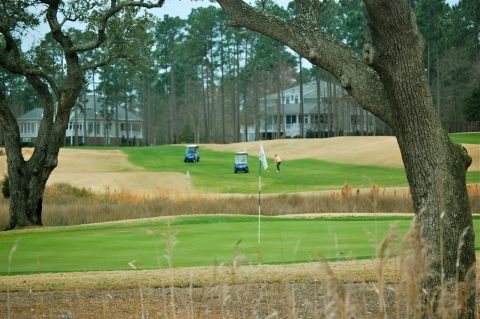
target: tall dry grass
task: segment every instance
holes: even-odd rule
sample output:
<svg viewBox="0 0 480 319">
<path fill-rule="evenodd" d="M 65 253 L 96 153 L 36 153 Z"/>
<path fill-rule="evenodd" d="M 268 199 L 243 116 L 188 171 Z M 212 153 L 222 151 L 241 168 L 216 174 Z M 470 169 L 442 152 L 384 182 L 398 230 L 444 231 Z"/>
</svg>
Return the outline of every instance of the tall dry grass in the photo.
<svg viewBox="0 0 480 319">
<path fill-rule="evenodd" d="M 45 226 L 61 226 L 164 216 L 203 214 L 256 214 L 258 210 L 258 195 L 219 195 L 172 193 L 164 192 L 153 198 L 125 192 L 114 192 L 103 194 L 95 194 L 87 190 L 73 187 L 67 184 L 57 184 L 47 188 L 44 199 L 42 219 Z M 262 195 L 262 215 L 269 216 L 292 214 L 351 213 L 413 213 L 410 194 L 404 191 L 386 190 L 373 186 L 369 191 L 352 189 L 349 185 L 345 185 L 341 190 L 328 193 L 316 194 L 268 194 Z M 473 213 L 480 213 L 480 185 L 469 185 L 468 189 Z M 0 229 L 5 228 L 8 223 L 8 200 L 1 198 L 0 203 Z"/>
</svg>

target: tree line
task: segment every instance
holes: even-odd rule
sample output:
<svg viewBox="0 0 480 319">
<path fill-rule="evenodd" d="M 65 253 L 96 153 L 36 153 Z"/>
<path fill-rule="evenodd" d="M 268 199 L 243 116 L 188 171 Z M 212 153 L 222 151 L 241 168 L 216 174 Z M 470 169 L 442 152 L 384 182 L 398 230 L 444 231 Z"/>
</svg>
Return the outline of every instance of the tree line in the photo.
<svg viewBox="0 0 480 319">
<path fill-rule="evenodd" d="M 141 115 L 145 120 L 144 129 L 145 143 L 149 145 L 191 142 L 214 143 L 238 142 L 242 140 L 240 126 L 255 126 L 257 140 L 262 135 L 259 131 L 262 104 L 268 94 L 274 94 L 294 85 L 317 80 L 336 82 L 330 74 L 316 67 L 302 68 L 300 57 L 281 43 L 243 28 L 230 28 L 221 8 L 211 6 L 194 9 L 186 19 L 168 16 L 159 18 L 149 14 L 130 13 L 130 20 L 136 19 L 135 23 L 126 21 L 112 26 L 112 54 L 118 57 L 100 68 L 89 70 L 82 94 L 84 100 L 87 94 L 100 97 L 103 105 L 101 116 L 109 122 L 119 113 L 119 107 Z M 412 3 L 419 27 L 426 41 L 425 70 L 435 103 L 444 127 L 451 132 L 479 129 L 480 113 L 478 105 L 480 62 L 478 32 L 478 5 L 471 1 L 461 1 L 451 8 L 444 0 L 417 0 Z M 365 15 L 363 1 L 326 1 L 322 14 L 322 29 L 358 52 L 363 51 Z M 2 71 L 2 80 L 10 107 L 17 116 L 40 105 L 36 94 L 24 78 Z M 66 66 L 61 49 L 49 32 L 37 45 L 26 53 L 61 82 Z M 294 15 L 294 2 L 284 9 L 270 1 L 257 1 L 256 8 L 287 18 Z M 85 42 L 92 38 L 92 32 L 72 29 L 68 31 L 80 42 Z M 100 61 L 106 49 L 85 53 L 85 58 L 93 63 Z M 115 46 L 115 40 L 129 39 L 129 43 Z"/>
</svg>

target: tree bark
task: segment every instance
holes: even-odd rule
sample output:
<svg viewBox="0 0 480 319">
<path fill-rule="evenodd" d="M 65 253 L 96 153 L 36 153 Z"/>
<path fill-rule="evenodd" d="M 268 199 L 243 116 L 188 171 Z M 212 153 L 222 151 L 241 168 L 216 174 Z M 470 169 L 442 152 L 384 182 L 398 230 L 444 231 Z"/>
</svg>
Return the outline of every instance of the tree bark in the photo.
<svg viewBox="0 0 480 319">
<path fill-rule="evenodd" d="M 412 195 L 416 217 L 421 227 L 421 237 L 428 247 L 429 267 L 429 280 L 424 284 L 430 300 L 436 301 L 442 284 L 450 280 L 464 282 L 468 270 L 475 265 L 474 232 L 466 186 L 466 171 L 472 160 L 462 146 L 453 144 L 441 126 L 440 119 L 435 109 L 425 75 L 422 57 L 424 50 L 424 42 L 418 30 L 409 1 L 365 0 L 367 29 L 363 60 L 350 49 L 318 29 L 318 18 L 314 15 L 306 15 L 306 9 L 293 20 L 286 20 L 254 10 L 243 1 L 235 0 L 217 0 L 234 26 L 242 26 L 264 34 L 284 43 L 316 65 L 332 73 L 363 108 L 376 115 L 394 130 L 400 148 Z M 467 293 L 466 318 L 475 318 L 475 288 Z M 304 5 L 313 9 L 315 1 L 303 1 Z"/>
<path fill-rule="evenodd" d="M 276 80 L 277 84 L 276 88 L 277 92 L 276 108 L 275 127 L 276 127 L 275 134 L 276 132 L 275 136 L 276 140 L 281 138 L 282 112 L 283 97 L 282 94 L 282 76 L 281 72 L 282 72 L 281 68 L 282 64 L 280 48 L 280 46 L 277 46 L 277 52 L 276 52 L 278 64 L 277 67 L 277 73 Z"/>
<path fill-rule="evenodd" d="M 234 126 L 235 130 L 234 134 L 234 142 L 240 142 L 240 103 L 241 105 L 240 96 L 240 80 L 239 82 L 240 74 L 240 39 L 237 37 L 235 40 L 235 81 L 235 101 L 234 105 L 236 105 L 234 110 L 235 114 L 235 122 Z"/>
<path fill-rule="evenodd" d="M 92 82 L 93 102 L 93 112 L 94 118 L 93 123 L 94 131 L 93 129 L 94 137 L 94 141 L 93 145 L 96 146 L 97 146 L 97 104 L 96 89 L 95 80 L 96 72 L 94 71 L 92 71 Z"/>
<path fill-rule="evenodd" d="M 221 93 L 220 91 L 221 97 L 221 108 L 222 116 L 221 114 L 222 122 L 222 134 L 221 143 L 225 144 L 226 143 L 226 139 L 225 120 L 226 122 L 225 113 L 225 89 L 224 68 L 224 49 L 223 42 L 224 44 L 223 32 L 221 35 L 221 42 L 220 47 L 221 51 L 220 56 L 221 61 L 220 64 L 221 74 L 220 87 Z"/>
<path fill-rule="evenodd" d="M 317 97 L 316 102 L 317 118 L 316 127 L 316 131 L 317 137 L 320 137 L 321 125 L 321 89 L 320 76 L 318 67 L 316 67 L 315 73 L 316 91 L 316 95 Z"/>
<path fill-rule="evenodd" d="M 305 138 L 304 129 L 305 120 L 304 109 L 303 85 L 303 72 L 302 61 L 302 57 L 303 56 L 299 55 L 299 82 L 300 86 L 299 99 L 299 116 L 300 134 L 301 138 Z"/>
<path fill-rule="evenodd" d="M 260 126 L 261 118 L 260 114 L 259 97 L 259 88 L 260 78 L 259 73 L 256 69 L 256 66 L 255 69 L 254 75 L 255 81 L 258 85 L 254 85 L 254 104 L 255 116 L 254 120 L 255 132 L 255 141 L 257 141 L 261 140 L 260 131 Z"/>
</svg>

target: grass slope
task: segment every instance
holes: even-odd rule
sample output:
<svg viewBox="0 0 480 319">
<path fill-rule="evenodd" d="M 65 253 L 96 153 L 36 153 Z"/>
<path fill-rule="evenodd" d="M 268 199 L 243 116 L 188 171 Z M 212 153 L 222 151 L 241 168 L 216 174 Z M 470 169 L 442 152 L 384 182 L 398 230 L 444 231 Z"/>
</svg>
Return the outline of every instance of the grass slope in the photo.
<svg viewBox="0 0 480 319">
<path fill-rule="evenodd" d="M 262 192 L 269 193 L 306 191 L 340 189 L 346 182 L 355 188 L 369 188 L 374 184 L 380 187 L 398 187 L 407 186 L 406 174 L 403 168 L 390 168 L 370 166 L 335 163 L 317 160 L 307 159 L 287 161 L 282 164 L 280 173 L 275 172 L 273 160 L 269 159 L 269 171 L 262 171 Z M 165 172 L 175 172 L 184 173 L 187 179 L 187 171 L 196 189 L 213 192 L 224 193 L 256 193 L 258 189 L 258 157 L 253 155 L 249 156 L 250 173 L 246 174 L 242 173 L 234 174 L 233 169 L 234 152 L 222 152 L 207 150 L 201 150 L 201 161 L 197 163 L 183 163 L 184 146 L 160 146 L 145 148 L 125 148 L 129 161 L 150 171 Z M 480 183 L 480 172 L 468 172 L 466 180 L 470 183 Z"/>
<path fill-rule="evenodd" d="M 10 274 L 51 272 L 92 271 L 131 269 L 130 262 L 138 269 L 168 268 L 166 242 L 175 242 L 172 257 L 173 267 L 194 266 L 211 266 L 215 264 L 231 264 L 235 257 L 244 254 L 246 263 L 259 264 L 288 263 L 326 259 L 332 260 L 348 258 L 369 258 L 375 256 L 375 242 L 380 242 L 392 224 L 396 223 L 401 233 L 405 233 L 410 226 L 411 218 L 393 217 L 358 218 L 348 217 L 308 219 L 276 218 L 263 218 L 261 224 L 261 244 L 257 245 L 257 218 L 253 216 L 201 216 L 197 217 L 183 217 L 153 221 L 147 220 L 112 224 L 25 230 L 0 233 L 0 274 Z M 474 218 L 475 230 L 480 230 L 480 219 Z M 480 240 L 477 236 L 476 247 L 480 246 Z"/>
<path fill-rule="evenodd" d="M 467 133 L 453 133 L 449 135 L 451 140 L 456 143 L 469 144 L 480 144 L 480 132 L 471 132 Z"/>
</svg>

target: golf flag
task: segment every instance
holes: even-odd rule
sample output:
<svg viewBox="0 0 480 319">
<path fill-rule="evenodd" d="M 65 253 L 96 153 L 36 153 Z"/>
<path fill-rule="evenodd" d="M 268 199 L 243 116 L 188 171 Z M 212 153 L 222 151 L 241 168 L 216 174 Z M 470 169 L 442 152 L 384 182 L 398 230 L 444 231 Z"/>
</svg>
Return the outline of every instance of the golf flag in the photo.
<svg viewBox="0 0 480 319">
<path fill-rule="evenodd" d="M 258 244 L 260 244 L 261 228 L 261 168 L 263 167 L 264 171 L 268 169 L 268 164 L 266 158 L 265 152 L 263 146 L 264 145 L 260 143 L 259 152 L 259 172 L 258 199 Z"/>
<path fill-rule="evenodd" d="M 264 170 L 267 170 L 268 168 L 268 164 L 266 158 L 266 157 L 263 146 L 260 142 L 259 157 L 259 159 L 261 163 Z"/>
</svg>

